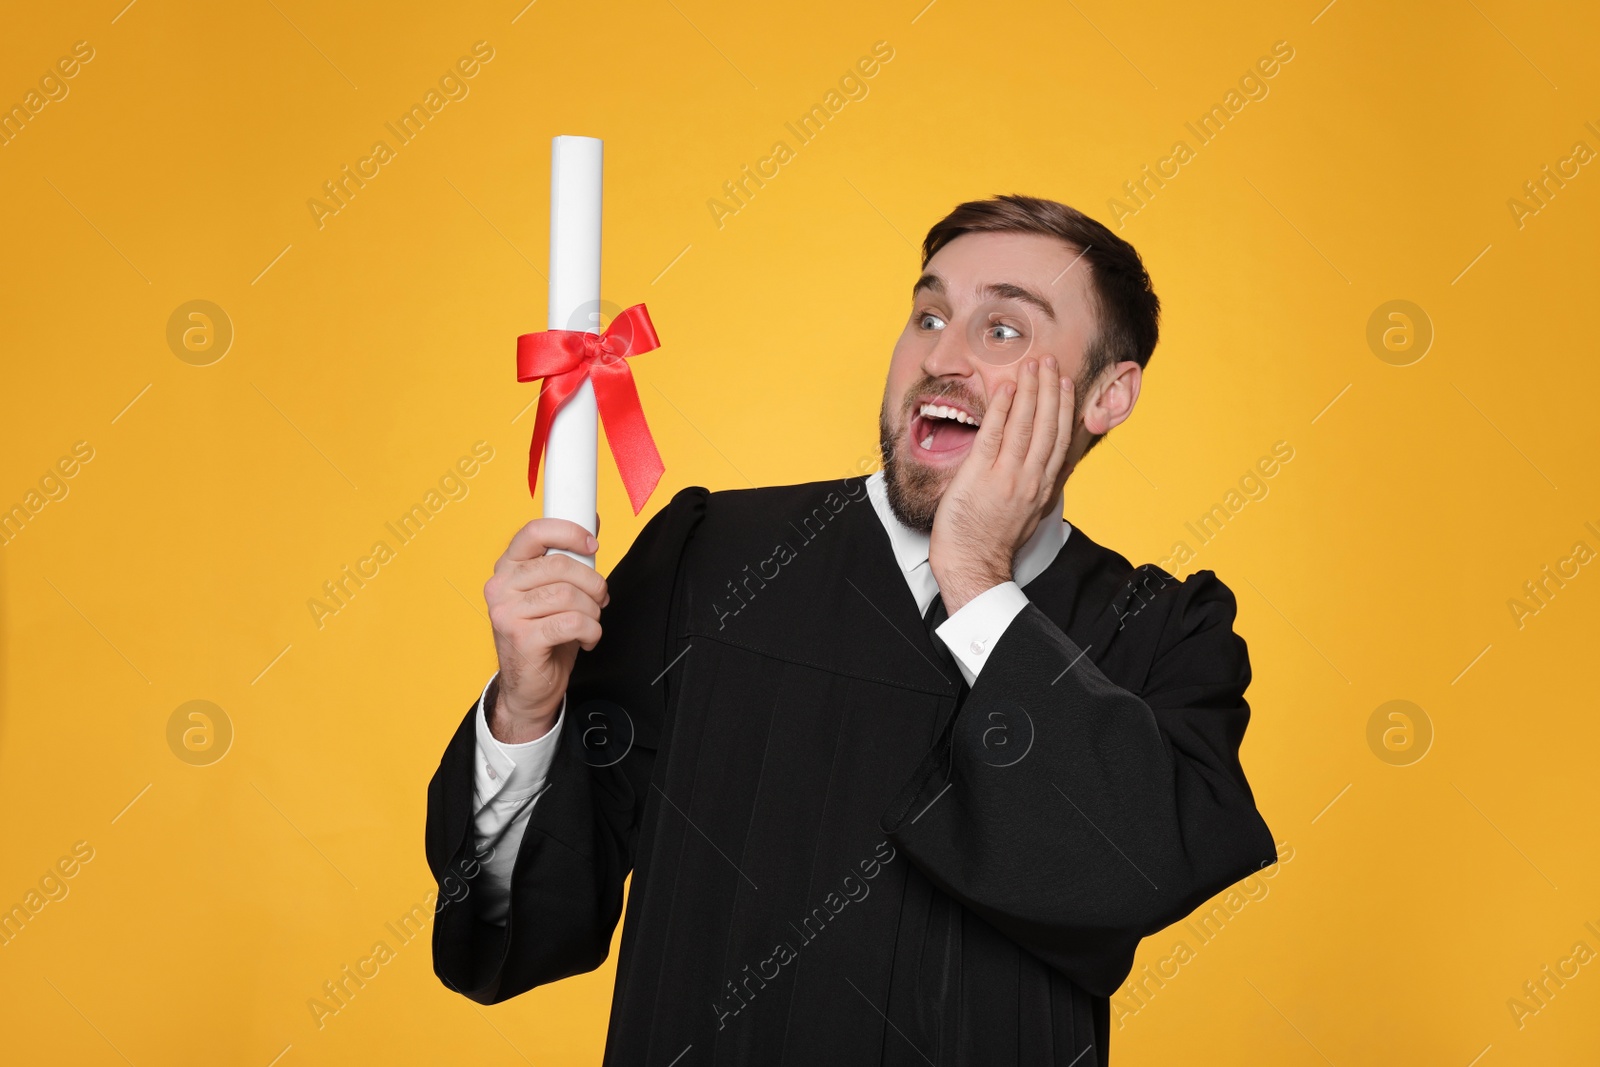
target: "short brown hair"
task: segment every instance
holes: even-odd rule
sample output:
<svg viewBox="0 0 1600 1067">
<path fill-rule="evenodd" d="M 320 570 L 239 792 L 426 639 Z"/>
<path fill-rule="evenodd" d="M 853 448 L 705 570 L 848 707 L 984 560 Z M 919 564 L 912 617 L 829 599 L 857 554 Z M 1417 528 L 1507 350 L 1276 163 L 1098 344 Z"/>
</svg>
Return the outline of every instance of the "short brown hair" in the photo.
<svg viewBox="0 0 1600 1067">
<path fill-rule="evenodd" d="M 922 245 L 923 268 L 940 249 L 959 236 L 973 232 L 1022 232 L 1058 238 L 1077 250 L 1089 271 L 1097 328 L 1088 345 L 1081 384 L 1092 382 L 1107 366 L 1130 360 L 1145 368 L 1158 341 L 1160 303 L 1138 252 L 1104 225 L 1069 206 L 1054 201 L 1019 195 L 1000 195 L 987 200 L 962 202 L 929 230 Z M 1091 439 L 1091 449 L 1100 438 Z"/>
</svg>

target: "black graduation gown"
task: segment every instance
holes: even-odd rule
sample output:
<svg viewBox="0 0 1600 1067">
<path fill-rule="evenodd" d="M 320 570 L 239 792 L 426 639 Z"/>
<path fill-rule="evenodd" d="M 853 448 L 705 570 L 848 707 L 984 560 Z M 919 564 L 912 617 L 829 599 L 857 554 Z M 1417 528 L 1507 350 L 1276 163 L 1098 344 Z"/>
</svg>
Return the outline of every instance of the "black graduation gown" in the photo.
<svg viewBox="0 0 1600 1067">
<path fill-rule="evenodd" d="M 436 974 L 450 987 L 485 1005 L 598 966 L 606 957 L 631 873 L 605 1065 L 1105 1065 L 1111 996 L 1130 970 L 1136 944 L 1232 883 L 1275 861 L 1276 850 L 1238 761 L 1251 674 L 1231 592 L 1208 570 L 1179 581 L 1152 566 L 1137 568 L 1074 528 L 1054 562 L 1025 588 L 1031 602 L 998 640 L 972 690 L 933 644 L 860 478 L 720 493 L 687 487 L 651 520 L 611 575 L 602 642 L 576 660 L 559 748 L 515 863 L 507 925 L 485 924 L 467 899 L 437 913 L 433 941 Z M 445 880 L 471 870 L 474 727 L 469 709 L 429 786 L 426 852 L 445 901 Z"/>
</svg>

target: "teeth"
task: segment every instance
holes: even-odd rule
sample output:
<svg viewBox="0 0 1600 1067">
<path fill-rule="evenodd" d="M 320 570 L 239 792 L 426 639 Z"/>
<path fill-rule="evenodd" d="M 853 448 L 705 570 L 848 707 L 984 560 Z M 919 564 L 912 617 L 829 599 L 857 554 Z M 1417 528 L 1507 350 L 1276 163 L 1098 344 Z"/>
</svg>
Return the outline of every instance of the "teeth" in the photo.
<svg viewBox="0 0 1600 1067">
<path fill-rule="evenodd" d="M 933 441 L 933 434 L 930 432 L 920 445 L 925 449 L 930 449 Z"/>
<path fill-rule="evenodd" d="M 924 403 L 920 409 L 920 414 L 925 417 L 945 418 L 976 427 L 980 425 L 979 421 L 975 418 L 958 409 L 949 406 Z"/>
</svg>

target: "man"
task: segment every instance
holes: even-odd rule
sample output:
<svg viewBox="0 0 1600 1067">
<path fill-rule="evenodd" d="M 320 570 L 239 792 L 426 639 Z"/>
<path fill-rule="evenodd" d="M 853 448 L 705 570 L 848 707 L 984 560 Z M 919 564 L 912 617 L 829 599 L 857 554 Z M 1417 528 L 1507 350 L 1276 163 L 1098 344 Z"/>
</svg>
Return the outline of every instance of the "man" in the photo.
<svg viewBox="0 0 1600 1067">
<path fill-rule="evenodd" d="M 880 419 L 883 472 L 864 478 L 718 493 L 687 487 L 651 519 L 608 580 L 555 548 L 586 554 L 597 544 L 576 524 L 541 518 L 518 531 L 485 588 L 501 666 L 452 738 L 430 787 L 426 854 L 436 877 L 475 873 L 469 902 L 440 911 L 434 930 L 435 972 L 452 988 L 484 1004 L 596 967 L 605 959 L 632 871 L 605 1061 L 614 1065 L 789 1064 L 1106 1064 L 1110 996 L 1129 972 L 1137 942 L 1276 858 L 1238 759 L 1251 671 L 1231 592 L 1208 570 L 1179 581 L 1153 565 L 1136 568 L 1061 519 L 1063 483 L 1093 443 L 1131 415 L 1156 338 L 1159 304 L 1137 253 L 1100 224 L 1051 200 L 1003 197 L 961 205 L 928 232 L 909 317 L 890 362 Z"/>
</svg>

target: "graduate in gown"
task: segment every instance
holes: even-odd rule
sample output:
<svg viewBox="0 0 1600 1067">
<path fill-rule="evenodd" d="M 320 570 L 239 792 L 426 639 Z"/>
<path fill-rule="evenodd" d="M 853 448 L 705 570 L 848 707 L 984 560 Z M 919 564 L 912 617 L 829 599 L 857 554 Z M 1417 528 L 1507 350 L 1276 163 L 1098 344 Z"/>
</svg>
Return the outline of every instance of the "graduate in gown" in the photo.
<svg viewBox="0 0 1600 1067">
<path fill-rule="evenodd" d="M 1109 997 L 1129 973 L 1137 944 L 1231 884 L 1275 861 L 1276 848 L 1239 763 L 1251 670 L 1231 591 L 1209 570 L 1178 580 L 1157 566 L 1137 566 L 1060 519 L 1062 484 L 1089 446 L 1130 413 L 1155 337 L 1155 297 L 1134 251 L 1092 220 L 1054 202 L 1008 197 L 962 205 L 928 234 L 911 319 L 892 359 L 880 427 L 885 470 L 869 477 L 727 492 L 685 488 L 651 519 L 594 599 L 598 626 L 542 663 L 558 684 L 544 712 L 548 767 L 493 862 L 480 863 L 487 722 L 543 682 L 509 660 L 456 729 L 428 790 L 427 859 L 441 883 L 471 874 L 471 891 L 435 916 L 435 972 L 452 989 L 487 1004 L 601 965 L 620 917 L 624 922 L 605 1064 L 1102 1065 L 1108 1062 Z M 499 642 L 554 616 L 571 598 L 519 595 L 580 563 L 541 552 L 556 520 L 535 520 L 514 541 L 490 585 Z M 556 642 L 522 644 L 530 658 Z"/>
</svg>

